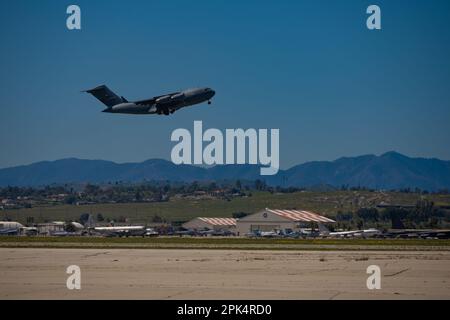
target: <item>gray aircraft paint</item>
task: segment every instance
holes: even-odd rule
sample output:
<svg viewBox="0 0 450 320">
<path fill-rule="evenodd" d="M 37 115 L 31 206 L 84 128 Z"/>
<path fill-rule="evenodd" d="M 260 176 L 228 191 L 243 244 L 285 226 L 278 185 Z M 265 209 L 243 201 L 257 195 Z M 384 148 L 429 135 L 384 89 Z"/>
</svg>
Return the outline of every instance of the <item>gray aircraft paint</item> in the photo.
<svg viewBox="0 0 450 320">
<path fill-rule="evenodd" d="M 143 115 L 148 114 L 163 114 L 168 115 L 182 108 L 205 102 L 210 103 L 211 98 L 215 95 L 215 91 L 210 88 L 202 88 L 190 89 L 182 91 L 154 97 L 146 100 L 132 101 L 127 101 L 124 97 L 120 97 L 113 92 L 105 85 L 102 85 L 92 89 L 84 91 L 90 93 L 108 107 L 102 111 L 109 113 L 132 114 L 139 114 Z"/>
</svg>

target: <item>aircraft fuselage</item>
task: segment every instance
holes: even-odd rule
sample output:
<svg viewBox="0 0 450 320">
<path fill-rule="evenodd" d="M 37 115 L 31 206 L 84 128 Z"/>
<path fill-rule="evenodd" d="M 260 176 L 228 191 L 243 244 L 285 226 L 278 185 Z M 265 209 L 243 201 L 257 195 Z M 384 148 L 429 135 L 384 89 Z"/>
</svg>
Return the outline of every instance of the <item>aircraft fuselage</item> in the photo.
<svg viewBox="0 0 450 320">
<path fill-rule="evenodd" d="M 105 104 L 107 105 L 107 108 L 102 111 L 109 113 L 132 114 L 163 114 L 168 115 L 182 108 L 205 102 L 210 103 L 211 98 L 215 95 L 215 91 L 209 88 L 202 88 L 190 89 L 165 95 L 154 97 L 146 100 L 136 101 L 128 101 L 124 98 L 116 95 L 105 86 L 99 86 L 99 87 L 86 91 L 92 94 Z"/>
</svg>

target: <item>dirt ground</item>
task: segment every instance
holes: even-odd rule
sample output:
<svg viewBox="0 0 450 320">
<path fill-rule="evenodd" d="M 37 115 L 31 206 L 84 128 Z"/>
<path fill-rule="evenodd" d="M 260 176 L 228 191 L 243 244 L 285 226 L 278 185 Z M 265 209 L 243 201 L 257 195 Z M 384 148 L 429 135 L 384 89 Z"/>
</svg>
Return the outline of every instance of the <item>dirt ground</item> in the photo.
<svg viewBox="0 0 450 320">
<path fill-rule="evenodd" d="M 383 251 L 265 251 L 158 249 L 154 250 L 140 249 L 50 249 L 0 248 L 0 299 L 450 299 L 450 252 L 425 251 L 421 252 Z M 66 286 L 66 268 L 70 265 L 78 265 L 81 269 L 81 290 L 69 290 Z M 366 281 L 369 276 L 366 271 L 371 264 L 381 267 L 381 290 L 367 290 Z"/>
</svg>

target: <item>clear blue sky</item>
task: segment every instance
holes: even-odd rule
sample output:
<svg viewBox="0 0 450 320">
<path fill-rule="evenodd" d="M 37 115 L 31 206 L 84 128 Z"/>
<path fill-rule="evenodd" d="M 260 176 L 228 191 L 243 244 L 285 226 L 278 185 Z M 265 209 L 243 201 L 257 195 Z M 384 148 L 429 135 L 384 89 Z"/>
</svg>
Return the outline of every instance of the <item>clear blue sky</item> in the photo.
<svg viewBox="0 0 450 320">
<path fill-rule="evenodd" d="M 204 127 L 227 128 L 280 128 L 281 168 L 312 160 L 331 160 L 341 157 L 395 150 L 409 155 L 450 159 L 450 1 L 416 1 L 361 1 L 210 1 L 18 1 L 2 2 L 0 13 L 1 46 L 0 61 L 0 167 L 71 157 L 112 160 L 117 162 L 140 161 L 155 157 L 169 159 L 172 146 L 170 135 L 175 128 L 192 128 L 193 120 L 203 120 Z M 103 106 L 92 97 L 79 91 L 103 84 L 129 99 L 140 99 L 189 87 L 206 86 L 214 88 L 217 93 L 212 106 L 202 105 L 186 109 L 169 117 L 117 115 L 101 113 Z M 382 31 L 370 31 L 365 27 L 366 7 L 377 3 L 382 9 Z M 82 31 L 66 30 L 66 9 L 69 4 L 78 4 L 82 11 Z"/>
</svg>

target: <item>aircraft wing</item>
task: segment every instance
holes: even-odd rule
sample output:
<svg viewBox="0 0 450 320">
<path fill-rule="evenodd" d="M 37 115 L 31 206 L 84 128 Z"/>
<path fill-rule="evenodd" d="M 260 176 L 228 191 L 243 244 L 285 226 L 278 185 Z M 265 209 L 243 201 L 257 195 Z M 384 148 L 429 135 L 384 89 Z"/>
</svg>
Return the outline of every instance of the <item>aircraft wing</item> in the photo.
<svg viewBox="0 0 450 320">
<path fill-rule="evenodd" d="M 349 231 L 335 232 L 331 232 L 330 235 L 350 235 L 358 233 L 360 233 L 363 231 L 359 230 L 352 230 L 354 231 Z"/>
<path fill-rule="evenodd" d="M 155 102 L 157 98 L 156 97 L 154 98 L 143 100 L 133 102 L 137 105 L 153 105 Z"/>
<path fill-rule="evenodd" d="M 153 97 L 153 98 L 143 100 L 135 101 L 133 102 L 137 105 L 153 105 L 157 99 L 163 97 L 167 96 L 171 96 L 176 94 L 179 92 L 173 92 L 175 93 L 170 93 Z"/>
</svg>

